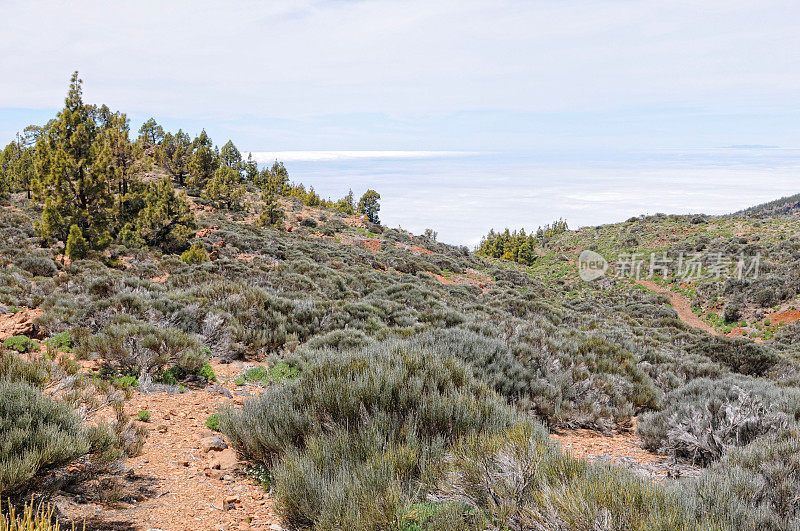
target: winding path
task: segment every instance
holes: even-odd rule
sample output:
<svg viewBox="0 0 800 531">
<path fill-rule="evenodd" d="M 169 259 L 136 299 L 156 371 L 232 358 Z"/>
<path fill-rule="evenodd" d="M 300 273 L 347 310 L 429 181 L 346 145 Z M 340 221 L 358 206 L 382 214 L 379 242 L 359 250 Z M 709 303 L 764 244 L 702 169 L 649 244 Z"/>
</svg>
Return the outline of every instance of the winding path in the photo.
<svg viewBox="0 0 800 531">
<path fill-rule="evenodd" d="M 721 335 L 717 331 L 693 312 L 689 300 L 683 295 L 660 285 L 653 281 L 641 280 L 637 280 L 638 284 L 650 290 L 667 295 L 670 299 L 672 305 L 681 321 L 692 327 L 701 329 L 713 335 Z"/>
</svg>

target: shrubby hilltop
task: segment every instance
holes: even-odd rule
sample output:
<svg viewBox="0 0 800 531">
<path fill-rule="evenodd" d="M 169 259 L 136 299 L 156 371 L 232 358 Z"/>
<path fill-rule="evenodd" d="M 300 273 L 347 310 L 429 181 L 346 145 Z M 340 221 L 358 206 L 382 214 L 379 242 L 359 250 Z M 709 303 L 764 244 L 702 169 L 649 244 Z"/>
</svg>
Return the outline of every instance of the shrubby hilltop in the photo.
<svg viewBox="0 0 800 531">
<path fill-rule="evenodd" d="M 800 330 L 797 319 L 800 230 L 796 216 L 653 216 L 571 231 L 562 220 L 533 233 L 491 232 L 477 253 L 379 224 L 380 195 L 373 190 L 331 201 L 291 179 L 282 163 L 260 169 L 230 142 L 218 148 L 206 134 L 167 133 L 151 120 L 131 142 L 125 115 L 83 103 L 77 74 L 60 115 L 41 128 L 33 127 L 2 152 L 0 224 L 0 489 L 11 505 L 54 503 L 54 518 L 104 530 L 125 523 L 133 528 L 227 528 L 406 529 L 790 529 L 800 527 L 800 468 L 798 364 Z M 763 275 L 734 281 L 720 275 L 689 281 L 670 268 L 642 283 L 613 272 L 625 255 L 682 252 L 763 255 Z M 552 442 L 551 434 L 585 430 L 610 439 L 622 433 L 665 460 L 672 476 L 690 469 L 693 477 L 655 481 L 635 469 L 574 458 Z M 579 279 L 577 257 L 586 248 L 600 253 L 613 263 L 608 275 L 591 283 Z M 685 301 L 715 334 L 686 325 L 673 302 Z"/>
<path fill-rule="evenodd" d="M 790 215 L 796 215 L 800 214 L 800 194 L 786 197 L 760 205 L 746 209 L 737 213 L 737 215 L 754 216 L 767 215 L 767 216 Z"/>
</svg>

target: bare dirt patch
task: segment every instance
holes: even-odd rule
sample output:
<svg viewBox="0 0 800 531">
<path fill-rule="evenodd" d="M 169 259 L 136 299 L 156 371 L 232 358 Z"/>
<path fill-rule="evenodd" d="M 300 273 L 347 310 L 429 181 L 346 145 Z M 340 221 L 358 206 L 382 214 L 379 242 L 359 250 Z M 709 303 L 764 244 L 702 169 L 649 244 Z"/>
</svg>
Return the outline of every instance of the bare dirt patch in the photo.
<svg viewBox="0 0 800 531">
<path fill-rule="evenodd" d="M 87 529 L 123 529 L 198 530 L 281 529 L 280 520 L 264 490 L 247 476 L 244 468 L 221 435 L 206 428 L 206 419 L 221 406 L 230 403 L 240 404 L 245 398 L 243 388 L 233 384 L 233 378 L 242 370 L 241 366 L 212 363 L 221 383 L 179 393 L 156 392 L 151 394 L 137 392 L 125 403 L 125 413 L 134 418 L 144 409 L 150 413 L 150 422 L 141 423 L 149 432 L 141 454 L 126 461 L 124 466 L 127 471 L 119 481 L 120 500 L 104 503 L 85 503 L 67 494 L 59 495 L 55 501 L 61 514 L 78 523 L 87 521 Z"/>
<path fill-rule="evenodd" d="M 777 312 L 770 315 L 769 318 L 772 323 L 782 323 L 789 324 L 800 320 L 800 309 L 788 309 Z"/>
<path fill-rule="evenodd" d="M 473 269 L 467 269 L 465 274 L 454 274 L 446 276 L 434 273 L 430 273 L 436 280 L 445 285 L 476 285 L 484 291 L 488 289 L 489 285 L 495 282 L 492 278 Z"/>
<path fill-rule="evenodd" d="M 382 243 L 381 240 L 370 238 L 358 238 L 354 241 L 360 245 L 374 254 L 380 251 Z"/>
<path fill-rule="evenodd" d="M 399 248 L 402 248 L 411 252 L 418 255 L 430 255 L 435 254 L 434 252 L 417 245 L 413 245 L 403 244 L 396 241 L 395 246 Z"/>
<path fill-rule="evenodd" d="M 625 431 L 607 435 L 593 430 L 579 429 L 550 434 L 551 439 L 559 444 L 564 452 L 580 459 L 613 463 L 624 465 L 658 482 L 671 477 L 698 475 L 700 468 L 676 464 L 671 458 L 645 450 L 634 430 Z"/>
<path fill-rule="evenodd" d="M 42 315 L 43 311 L 39 309 L 31 309 L 25 308 L 15 313 L 0 315 L 0 341 L 4 341 L 10 337 L 17 335 L 31 335 L 35 329 L 34 320 Z"/>
<path fill-rule="evenodd" d="M 343 218 L 343 221 L 346 225 L 357 228 L 366 228 L 366 222 L 362 216 L 353 215 Z"/>
<path fill-rule="evenodd" d="M 198 217 L 204 217 L 209 214 L 214 213 L 217 209 L 210 205 L 201 204 L 193 200 L 189 200 L 189 205 L 190 211 Z"/>
<path fill-rule="evenodd" d="M 220 227 L 216 226 L 210 226 L 212 227 L 207 227 L 199 230 L 197 231 L 195 236 L 198 238 L 203 238 L 208 236 L 213 233 L 218 231 Z"/>
</svg>

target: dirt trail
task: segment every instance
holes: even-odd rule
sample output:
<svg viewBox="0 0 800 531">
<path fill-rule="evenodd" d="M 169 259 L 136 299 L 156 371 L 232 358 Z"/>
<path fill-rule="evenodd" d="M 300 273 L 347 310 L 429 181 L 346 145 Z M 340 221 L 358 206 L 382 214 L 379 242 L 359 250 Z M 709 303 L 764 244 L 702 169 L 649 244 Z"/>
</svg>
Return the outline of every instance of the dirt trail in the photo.
<svg viewBox="0 0 800 531">
<path fill-rule="evenodd" d="M 641 280 L 637 280 L 637 283 L 650 290 L 667 295 L 670 299 L 673 308 L 676 312 L 680 320 L 692 327 L 701 329 L 713 335 L 718 335 L 720 334 L 693 312 L 689 300 L 683 295 L 660 285 L 653 281 Z"/>
<path fill-rule="evenodd" d="M 689 465 L 679 464 L 667 456 L 650 452 L 644 449 L 634 429 L 628 431 L 606 435 L 596 431 L 587 429 L 578 429 L 554 433 L 550 435 L 551 440 L 558 443 L 564 452 L 569 454 L 576 458 L 591 461 L 605 462 L 623 465 L 655 481 L 662 481 L 670 477 L 689 477 L 699 475 L 701 468 Z"/>
<path fill-rule="evenodd" d="M 121 483 L 110 494 L 119 500 L 102 503 L 87 503 L 70 495 L 59 495 L 55 501 L 60 512 L 79 523 L 85 520 L 87 529 L 191 531 L 208 530 L 281 530 L 280 519 L 275 513 L 272 502 L 262 488 L 245 475 L 244 467 L 237 461 L 233 449 L 208 449 L 209 442 L 219 435 L 206 428 L 206 419 L 222 405 L 232 402 L 238 404 L 244 401 L 243 388 L 233 384 L 233 380 L 242 370 L 242 366 L 212 363 L 220 384 L 175 394 L 160 392 L 149 394 L 137 392 L 125 405 L 125 413 L 135 418 L 142 409 L 150 412 L 150 421 L 141 424 L 150 430 L 141 455 L 127 460 L 124 465 L 127 472 Z M 258 390 L 251 388 L 249 394 L 257 394 Z"/>
</svg>

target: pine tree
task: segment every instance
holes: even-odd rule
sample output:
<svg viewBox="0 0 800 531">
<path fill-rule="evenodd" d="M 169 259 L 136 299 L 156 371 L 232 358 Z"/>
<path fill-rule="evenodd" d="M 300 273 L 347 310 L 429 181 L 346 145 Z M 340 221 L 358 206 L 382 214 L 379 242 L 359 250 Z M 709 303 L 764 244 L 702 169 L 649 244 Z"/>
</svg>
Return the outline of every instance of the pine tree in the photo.
<svg viewBox="0 0 800 531">
<path fill-rule="evenodd" d="M 88 107 L 83 104 L 81 82 L 76 71 L 72 76 L 64 107 L 42 133 L 37 143 L 38 154 L 36 167 L 38 176 L 35 189 L 38 198 L 45 201 L 45 207 L 41 221 L 36 224 L 38 234 L 44 241 L 65 240 L 72 225 L 76 225 L 93 248 L 100 248 L 109 242 L 110 221 L 114 199 L 109 192 L 114 173 L 110 160 L 104 156 L 100 156 L 101 148 L 96 141 L 98 134 L 98 127 Z"/>
<path fill-rule="evenodd" d="M 129 140 L 130 123 L 126 115 L 122 113 L 112 113 L 107 120 L 106 125 L 102 129 L 98 138 L 101 143 L 101 151 L 100 156 L 107 157 L 107 161 L 113 173 L 112 184 L 112 191 L 122 196 L 128 193 L 131 181 L 136 170 L 136 162 L 140 157 L 140 152 Z"/>
<path fill-rule="evenodd" d="M 258 219 L 258 224 L 263 227 L 281 227 L 284 216 L 284 212 L 279 207 L 275 195 L 265 191 L 261 199 L 264 201 L 264 207 Z"/>
<path fill-rule="evenodd" d="M 166 169 L 177 181 L 179 185 L 184 186 L 188 171 L 189 159 L 192 153 L 192 142 L 188 134 L 179 129 L 175 136 L 168 132 L 159 146 L 157 147 L 155 155 L 156 161 Z"/>
<path fill-rule="evenodd" d="M 12 191 L 16 176 L 15 166 L 17 157 L 17 144 L 12 141 L 0 154 L 0 198 Z"/>
<path fill-rule="evenodd" d="M 236 209 L 240 208 L 245 191 L 241 181 L 241 176 L 238 171 L 231 167 L 226 165 L 221 165 L 215 172 L 212 178 L 207 183 L 202 194 L 203 198 L 219 205 L 223 205 L 230 209 Z"/>
<path fill-rule="evenodd" d="M 259 171 L 258 170 L 257 162 L 253 158 L 250 152 L 247 159 L 244 163 L 244 169 L 245 179 L 250 182 L 254 182 L 257 180 Z"/>
<path fill-rule="evenodd" d="M 335 205 L 335 209 L 339 212 L 345 215 L 351 215 L 355 214 L 356 210 L 356 205 L 354 199 L 354 195 L 352 190 L 349 190 L 348 194 L 344 197 L 338 200 Z"/>
<path fill-rule="evenodd" d="M 517 249 L 517 254 L 516 261 L 527 265 L 531 265 L 535 260 L 535 255 L 530 240 L 526 238 L 524 241 L 522 241 Z"/>
<path fill-rule="evenodd" d="M 218 154 L 214 148 L 213 143 L 204 130 L 195 139 L 192 144 L 192 153 L 189 158 L 188 165 L 188 172 L 189 176 L 186 182 L 188 186 L 197 191 L 202 191 L 207 183 L 213 176 L 219 165 L 219 158 Z"/>
<path fill-rule="evenodd" d="M 378 225 L 379 223 L 378 213 L 380 209 L 380 195 L 375 191 L 370 189 L 360 198 L 358 205 L 358 212 L 363 215 L 369 221 Z"/>
<path fill-rule="evenodd" d="M 8 169 L 10 165 L 9 160 L 11 152 L 8 147 L 1 152 L 0 153 L 0 198 L 6 195 L 12 190 L 13 175 Z"/>
<path fill-rule="evenodd" d="M 89 245 L 83 235 L 82 231 L 77 225 L 73 224 L 70 228 L 66 244 L 65 252 L 68 257 L 73 260 L 77 260 L 85 258 L 87 256 L 89 249 Z"/>
<path fill-rule="evenodd" d="M 31 189 L 35 175 L 35 149 L 31 144 L 31 139 L 27 134 L 23 136 L 18 134 L 15 140 L 8 144 L 0 154 L 0 196 L 13 191 L 24 191 L 30 200 Z"/>
<path fill-rule="evenodd" d="M 242 162 L 242 157 L 240 152 L 230 139 L 228 141 L 220 150 L 220 163 L 226 165 L 239 171 L 241 170 Z"/>
<path fill-rule="evenodd" d="M 150 118 L 142 125 L 139 131 L 139 140 L 142 144 L 153 146 L 161 143 L 165 136 L 164 129 L 152 118 Z"/>
<path fill-rule="evenodd" d="M 303 203 L 308 206 L 315 207 L 319 206 L 322 202 L 322 198 L 317 194 L 312 185 L 308 190 L 305 195 L 303 199 Z"/>
<path fill-rule="evenodd" d="M 136 192 L 138 199 L 137 204 L 141 206 L 133 220 L 127 224 L 120 234 L 119 239 L 130 246 L 141 246 L 146 245 L 157 246 L 166 252 L 174 252 L 183 250 L 196 230 L 196 223 L 187 201 L 183 196 L 178 194 L 170 180 L 165 178 L 159 181 L 140 184 L 141 190 Z"/>
<path fill-rule="evenodd" d="M 259 173 L 256 185 L 269 192 L 277 196 L 286 196 L 290 193 L 289 174 L 282 162 L 276 160 L 270 168 L 266 168 Z"/>
</svg>

